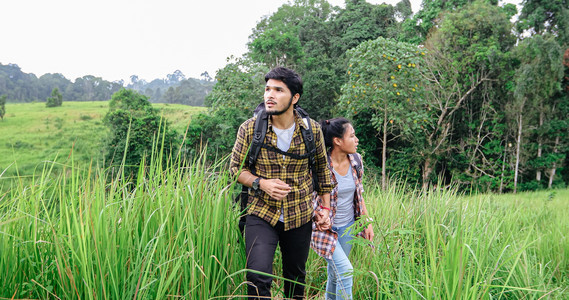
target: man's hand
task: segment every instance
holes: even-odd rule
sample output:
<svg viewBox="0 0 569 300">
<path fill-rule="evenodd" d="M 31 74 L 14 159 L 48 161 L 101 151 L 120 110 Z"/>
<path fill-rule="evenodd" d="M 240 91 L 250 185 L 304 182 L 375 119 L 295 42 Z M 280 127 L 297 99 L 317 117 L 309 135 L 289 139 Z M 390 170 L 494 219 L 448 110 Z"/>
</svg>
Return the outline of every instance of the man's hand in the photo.
<svg viewBox="0 0 569 300">
<path fill-rule="evenodd" d="M 285 198 L 291 190 L 291 187 L 287 184 L 279 179 L 262 179 L 260 182 L 260 189 L 266 193 L 272 198 L 277 200 L 281 200 Z"/>
</svg>

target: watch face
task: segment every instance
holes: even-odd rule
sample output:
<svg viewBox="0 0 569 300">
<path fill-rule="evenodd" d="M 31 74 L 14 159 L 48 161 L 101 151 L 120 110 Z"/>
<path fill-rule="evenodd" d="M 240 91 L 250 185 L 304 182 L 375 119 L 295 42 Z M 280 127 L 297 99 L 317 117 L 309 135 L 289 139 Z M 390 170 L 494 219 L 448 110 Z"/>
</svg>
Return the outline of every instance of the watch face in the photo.
<svg viewBox="0 0 569 300">
<path fill-rule="evenodd" d="M 252 188 L 255 190 L 258 190 L 259 186 L 259 184 L 260 178 L 258 178 L 254 180 L 252 184 Z"/>
</svg>

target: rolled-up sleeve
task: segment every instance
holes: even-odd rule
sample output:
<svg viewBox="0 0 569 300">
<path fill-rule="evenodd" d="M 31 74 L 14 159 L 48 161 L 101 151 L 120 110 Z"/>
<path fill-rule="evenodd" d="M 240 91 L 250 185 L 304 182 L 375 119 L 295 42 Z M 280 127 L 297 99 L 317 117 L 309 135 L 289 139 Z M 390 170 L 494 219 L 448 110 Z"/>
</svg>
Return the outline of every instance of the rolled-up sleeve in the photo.
<svg viewBox="0 0 569 300">
<path fill-rule="evenodd" d="M 333 187 L 331 180 L 330 170 L 328 168 L 327 155 L 324 140 L 323 134 L 320 126 L 317 122 L 313 122 L 313 131 L 315 138 L 315 145 L 316 149 L 315 162 L 317 170 L 318 182 L 320 186 L 319 192 L 317 193 L 321 195 L 329 193 L 332 191 Z"/>
<path fill-rule="evenodd" d="M 249 148 L 250 142 L 250 136 L 251 136 L 248 132 L 249 122 L 246 121 L 240 126 L 237 134 L 235 143 L 232 151 L 229 170 L 231 175 L 236 179 L 239 175 L 242 170 L 248 168 L 248 163 L 246 160 Z"/>
</svg>

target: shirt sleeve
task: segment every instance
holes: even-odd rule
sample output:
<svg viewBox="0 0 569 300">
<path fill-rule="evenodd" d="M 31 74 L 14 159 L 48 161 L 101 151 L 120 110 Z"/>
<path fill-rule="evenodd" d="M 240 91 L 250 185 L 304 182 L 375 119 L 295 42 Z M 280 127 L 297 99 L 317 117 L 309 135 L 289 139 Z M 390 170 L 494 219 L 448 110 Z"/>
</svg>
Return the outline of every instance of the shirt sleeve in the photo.
<svg viewBox="0 0 569 300">
<path fill-rule="evenodd" d="M 315 138 L 315 148 L 316 146 L 315 162 L 317 171 L 318 181 L 320 186 L 319 195 L 330 193 L 333 188 L 331 181 L 331 177 L 330 172 L 328 168 L 327 156 L 326 151 L 323 134 L 320 126 L 317 122 L 313 122 L 313 131 Z"/>
<path fill-rule="evenodd" d="M 239 128 L 237 134 L 235 143 L 232 151 L 229 170 L 231 175 L 237 178 L 242 170 L 248 168 L 247 158 L 250 142 L 250 134 L 248 134 L 247 126 L 248 122 L 244 122 Z"/>
</svg>

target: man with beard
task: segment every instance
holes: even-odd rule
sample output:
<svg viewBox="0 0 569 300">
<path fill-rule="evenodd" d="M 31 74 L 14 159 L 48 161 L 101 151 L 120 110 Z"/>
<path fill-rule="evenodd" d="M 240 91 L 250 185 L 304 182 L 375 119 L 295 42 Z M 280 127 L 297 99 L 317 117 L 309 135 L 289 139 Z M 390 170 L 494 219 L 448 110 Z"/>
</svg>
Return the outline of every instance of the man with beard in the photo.
<svg viewBox="0 0 569 300">
<path fill-rule="evenodd" d="M 285 298 L 304 299 L 305 265 L 308 257 L 311 237 L 313 215 L 318 227 L 324 229 L 330 228 L 329 210 L 330 193 L 332 189 L 330 173 L 327 168 L 327 157 L 322 132 L 318 123 L 310 119 L 303 119 L 295 108 L 302 94 L 302 80 L 296 72 L 287 68 L 277 67 L 265 75 L 265 84 L 264 102 L 268 123 L 265 137 L 262 142 L 266 147 L 261 148 L 252 171 L 248 161 L 249 148 L 253 139 L 256 116 L 246 121 L 240 126 L 231 157 L 230 172 L 237 177 L 238 182 L 249 187 L 247 215 L 245 226 L 245 238 L 248 269 L 272 275 L 273 258 L 278 244 L 281 248 Z M 270 298 L 271 276 L 249 271 L 247 275 L 249 299 Z M 307 150 L 300 128 L 311 128 L 315 146 L 314 162 L 316 174 L 312 174 L 308 158 L 297 158 L 307 156 Z M 315 189 L 322 198 L 322 212 L 314 215 L 312 201 L 313 193 Z M 312 176 L 317 176 L 319 188 L 313 186 Z M 271 149 L 280 149 L 280 153 Z"/>
</svg>

